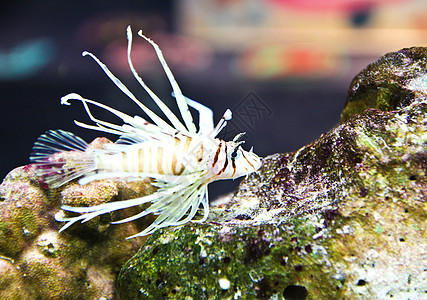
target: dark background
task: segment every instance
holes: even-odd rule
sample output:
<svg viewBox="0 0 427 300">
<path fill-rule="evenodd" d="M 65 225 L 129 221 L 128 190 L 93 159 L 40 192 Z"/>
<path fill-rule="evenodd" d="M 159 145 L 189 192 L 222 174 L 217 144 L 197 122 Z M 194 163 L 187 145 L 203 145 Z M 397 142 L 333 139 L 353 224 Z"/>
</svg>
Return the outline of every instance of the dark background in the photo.
<svg viewBox="0 0 427 300">
<path fill-rule="evenodd" d="M 100 32 L 90 30 L 92 24 L 113 22 L 111 37 L 117 43 L 126 46 L 125 25 L 131 24 L 135 32 L 143 25 L 147 35 L 154 38 L 157 29 L 173 36 L 177 31 L 176 1 L 119 1 L 112 3 L 101 1 L 11 1 L 2 6 L 0 14 L 0 136 L 2 143 L 0 150 L 0 178 L 4 177 L 13 168 L 29 163 L 28 159 L 33 143 L 40 134 L 49 129 L 62 129 L 71 131 L 89 141 L 98 136 L 106 136 L 114 140 L 114 136 L 84 129 L 73 124 L 74 119 L 89 123 L 83 107 L 77 102 L 70 106 L 61 106 L 59 99 L 72 91 L 124 111 L 131 115 L 140 113 L 130 100 L 117 89 L 90 58 L 80 56 L 83 50 L 91 51 L 109 66 L 109 59 L 104 60 L 103 53 L 110 41 L 99 41 Z M 236 130 L 247 131 L 245 149 L 254 146 L 255 152 L 261 156 L 277 153 L 294 151 L 311 142 L 338 124 L 351 78 L 368 63 L 378 58 L 367 56 L 351 56 L 352 67 L 343 75 L 324 77 L 294 77 L 290 74 L 281 78 L 256 79 L 235 74 L 229 65 L 236 53 L 216 51 L 214 46 L 213 63 L 206 69 L 189 72 L 169 64 L 184 94 L 213 108 L 216 122 L 227 108 L 234 109 L 235 118 L 223 135 L 229 140 Z M 171 89 L 159 65 L 155 60 L 149 71 L 138 70 L 152 90 L 173 108 L 173 100 L 170 96 Z M 148 97 L 132 78 L 130 73 L 117 74 L 143 103 L 154 109 Z M 214 196 L 229 191 L 235 182 L 224 185 L 214 185 L 209 189 Z M 114 121 L 101 111 L 97 116 Z M 254 104 L 258 107 L 258 111 L 250 111 Z M 141 39 L 134 38 L 136 43 L 142 43 Z M 105 39 L 110 35 L 103 32 Z M 156 40 L 162 49 L 162 42 Z M 127 57 L 116 58 L 122 60 Z"/>
</svg>

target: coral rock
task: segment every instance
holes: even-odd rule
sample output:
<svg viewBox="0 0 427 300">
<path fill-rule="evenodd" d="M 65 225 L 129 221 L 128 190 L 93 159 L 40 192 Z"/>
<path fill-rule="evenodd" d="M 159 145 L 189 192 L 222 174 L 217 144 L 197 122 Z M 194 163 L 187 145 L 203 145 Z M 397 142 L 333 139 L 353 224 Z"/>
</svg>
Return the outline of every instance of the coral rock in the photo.
<svg viewBox="0 0 427 300">
<path fill-rule="evenodd" d="M 413 100 L 416 93 L 419 92 L 427 93 L 427 47 L 413 47 L 403 49 L 399 51 L 386 54 L 377 61 L 369 65 L 353 79 L 349 89 L 345 106 L 341 117 L 342 121 L 346 121 L 351 115 L 361 113 L 368 108 L 373 108 L 385 111 L 390 111 L 410 104 Z"/>
<path fill-rule="evenodd" d="M 57 189 L 44 189 L 36 174 L 37 166 L 29 165 L 11 171 L 0 186 L 0 299 L 102 299 L 113 299 L 115 295 L 114 283 L 116 275 L 123 263 L 132 256 L 143 243 L 146 238 L 124 239 L 141 231 L 144 225 L 136 222 L 110 226 L 111 219 L 128 217 L 133 211 L 129 210 L 99 217 L 84 224 L 76 224 L 58 235 L 58 230 L 62 224 L 54 220 L 55 214 L 59 212 L 59 205 L 64 204 L 78 206 L 87 206 L 137 197 L 153 192 L 153 188 L 148 181 L 96 181 L 83 186 L 73 182 Z M 110 142 L 105 139 L 96 139 L 94 145 Z"/>
</svg>

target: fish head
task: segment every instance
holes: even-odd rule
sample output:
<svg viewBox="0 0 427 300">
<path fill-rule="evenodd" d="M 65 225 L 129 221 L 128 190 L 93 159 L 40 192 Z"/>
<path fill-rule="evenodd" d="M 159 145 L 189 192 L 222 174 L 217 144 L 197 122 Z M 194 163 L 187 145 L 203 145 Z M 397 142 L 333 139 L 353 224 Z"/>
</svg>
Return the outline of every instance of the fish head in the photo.
<svg viewBox="0 0 427 300">
<path fill-rule="evenodd" d="M 211 170 L 216 180 L 223 179 L 233 179 L 250 174 L 260 169 L 262 162 L 260 157 L 254 153 L 252 149 L 248 151 L 243 149 L 241 146 L 242 142 L 229 141 L 221 143 L 212 160 L 211 165 L 212 166 Z"/>
</svg>

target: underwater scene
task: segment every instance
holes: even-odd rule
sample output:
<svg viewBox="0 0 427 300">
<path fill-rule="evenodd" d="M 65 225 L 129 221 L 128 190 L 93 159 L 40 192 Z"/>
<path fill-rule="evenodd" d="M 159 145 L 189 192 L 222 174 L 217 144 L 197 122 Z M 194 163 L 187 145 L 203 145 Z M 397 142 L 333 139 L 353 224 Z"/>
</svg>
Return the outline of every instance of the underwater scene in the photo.
<svg viewBox="0 0 427 300">
<path fill-rule="evenodd" d="M 74 1 L 61 4 L 47 0 L 30 3 L 18 0 L 3 6 L 1 13 L 0 76 L 2 158 L 0 164 L 0 299 L 327 299 L 425 299 L 427 295 L 427 6 L 423 0 L 294 1 L 290 0 L 126 1 L 115 3 Z"/>
</svg>

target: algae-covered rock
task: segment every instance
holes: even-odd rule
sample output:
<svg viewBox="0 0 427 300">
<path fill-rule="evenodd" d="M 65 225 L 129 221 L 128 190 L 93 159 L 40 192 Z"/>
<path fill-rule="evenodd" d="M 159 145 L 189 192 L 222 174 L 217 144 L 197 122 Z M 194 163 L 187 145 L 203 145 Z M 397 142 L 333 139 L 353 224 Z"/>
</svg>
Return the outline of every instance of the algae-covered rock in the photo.
<svg viewBox="0 0 427 300">
<path fill-rule="evenodd" d="M 425 67 L 415 78 L 395 84 L 411 84 L 413 92 L 387 98 L 392 109 L 368 109 L 351 117 L 316 141 L 293 153 L 271 155 L 264 159 L 262 169 L 245 180 L 229 202 L 212 208 L 208 221 L 202 224 L 190 224 L 177 228 L 166 228 L 154 233 L 133 258 L 124 265 L 117 279 L 117 287 L 121 299 L 389 299 L 421 299 L 427 297 L 427 129 L 427 102 L 424 83 Z M 372 93 L 365 75 L 366 84 L 352 85 L 350 93 L 364 95 L 378 92 L 377 84 L 372 83 Z M 376 65 L 386 61 L 392 70 L 399 61 L 402 51 L 384 56 Z M 385 82 L 392 76 L 389 68 L 383 67 L 378 75 Z M 425 49 L 410 48 L 411 53 L 419 53 L 419 60 L 426 61 Z"/>
<path fill-rule="evenodd" d="M 377 61 L 369 65 L 353 79 L 349 89 L 345 107 L 342 113 L 341 120 L 346 121 L 351 115 L 361 113 L 368 108 L 373 108 L 385 111 L 390 111 L 408 105 L 414 100 L 414 94 L 421 90 L 427 92 L 427 47 L 414 47 L 403 49 L 399 51 L 386 54 Z"/>
<path fill-rule="evenodd" d="M 84 224 L 76 224 L 58 235 L 58 230 L 63 224 L 56 221 L 54 217 L 59 211 L 59 205 L 64 204 L 78 206 L 86 206 L 141 196 L 154 191 L 148 181 L 131 182 L 119 181 L 98 181 L 82 186 L 74 182 L 57 189 L 44 189 L 36 174 L 37 166 L 29 165 L 11 171 L 0 186 L 0 299 L 113 299 L 115 294 L 114 285 L 115 278 L 123 263 L 131 257 L 144 242 L 144 238 L 126 240 L 125 238 L 142 230 L 144 224 L 132 223 L 110 226 L 111 219 L 126 217 L 135 212 L 127 211 L 104 215 Z M 96 139 L 92 146 L 108 142 L 105 140 Z"/>
</svg>

